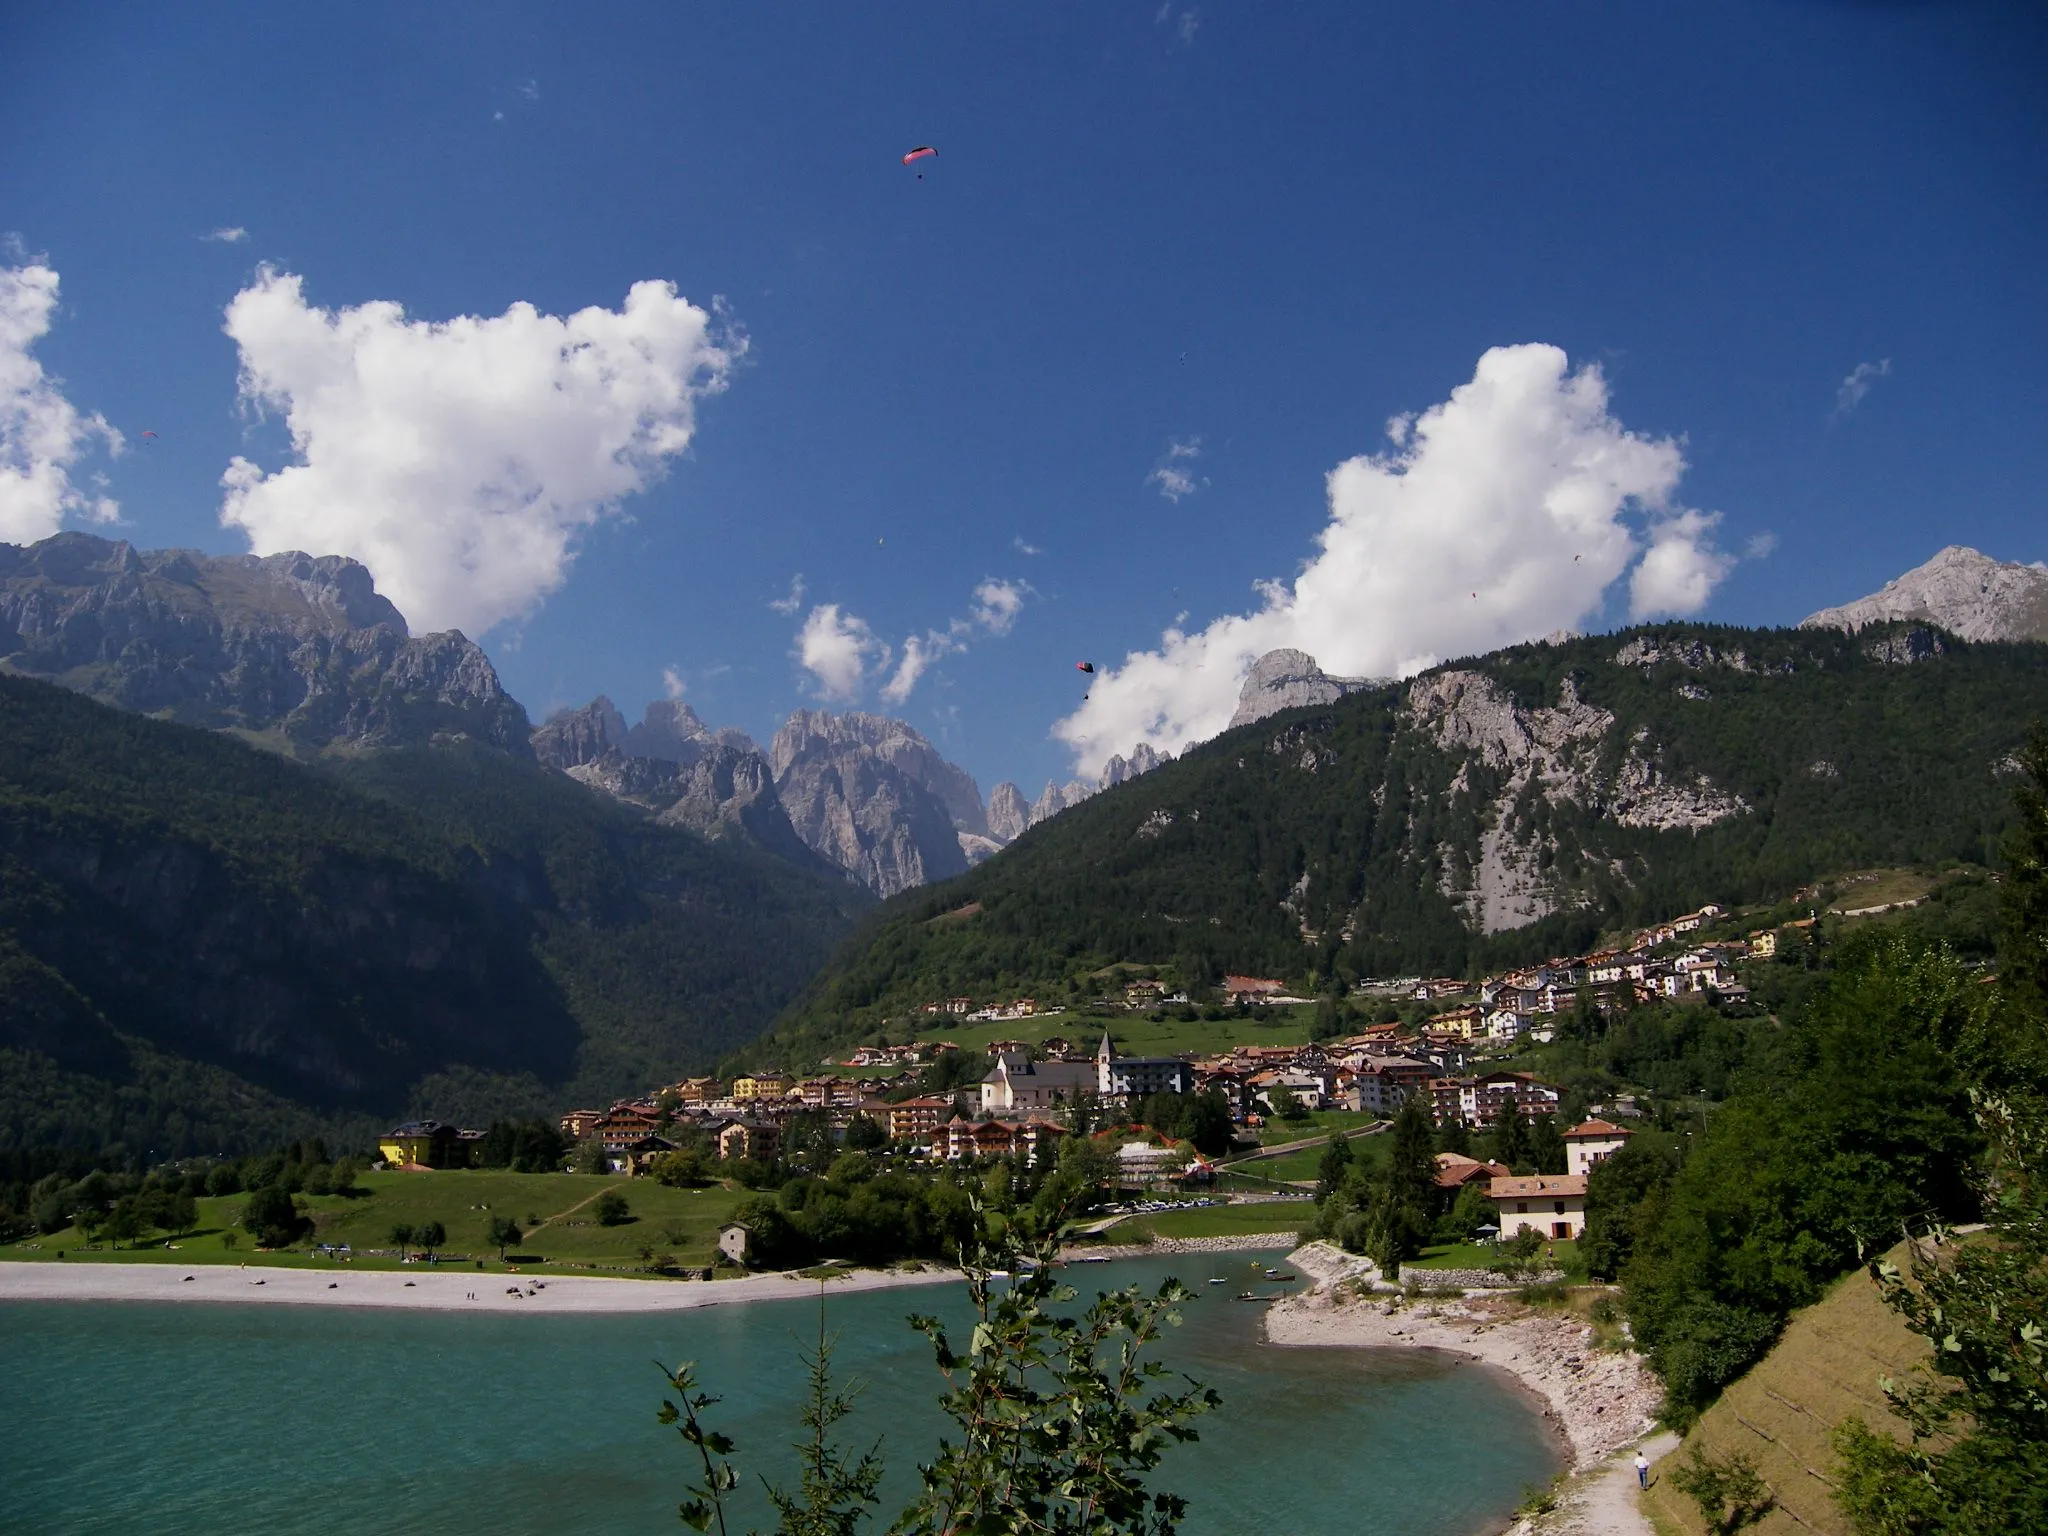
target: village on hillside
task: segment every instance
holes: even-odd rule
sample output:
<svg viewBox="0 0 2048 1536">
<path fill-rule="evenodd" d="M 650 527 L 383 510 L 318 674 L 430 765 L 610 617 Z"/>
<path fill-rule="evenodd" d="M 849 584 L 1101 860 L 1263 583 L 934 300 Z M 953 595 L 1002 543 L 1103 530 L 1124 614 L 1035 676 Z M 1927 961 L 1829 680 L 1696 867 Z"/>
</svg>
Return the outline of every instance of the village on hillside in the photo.
<svg viewBox="0 0 2048 1536">
<path fill-rule="evenodd" d="M 1705 941 L 1702 930 L 1728 926 L 1728 913 L 1714 904 L 1638 931 L 1625 946 L 1551 960 L 1477 981 L 1416 977 L 1359 982 L 1353 997 L 1407 1005 L 1410 1019 L 1373 1024 L 1342 1038 L 1276 1043 L 1238 1041 L 1207 1052 L 1125 1055 L 1106 1025 L 1096 1039 L 1045 1032 L 1068 1014 L 1020 997 L 991 1002 L 952 996 L 921 1005 L 920 1017 L 964 1026 L 1028 1022 L 1036 1039 L 1004 1038 L 971 1048 L 944 1038 L 862 1046 L 806 1075 L 762 1068 L 727 1077 L 691 1076 L 636 1097 L 560 1116 L 563 1138 L 588 1152 L 585 1163 L 625 1176 L 647 1175 L 687 1145 L 720 1163 L 774 1163 L 799 1117 L 836 1140 L 892 1149 L 912 1161 L 971 1166 L 1006 1157 L 1034 1167 L 1051 1158 L 1061 1139 L 1078 1133 L 1110 1138 L 1121 1189 L 1211 1189 L 1233 1150 L 1254 1149 L 1267 1124 L 1333 1110 L 1383 1122 L 1419 1096 L 1435 1124 L 1490 1132 L 1510 1103 L 1525 1122 L 1558 1116 L 1565 1096 L 1558 1086 L 1501 1063 L 1523 1045 L 1551 1041 L 1562 1017 L 1587 1007 L 1610 1010 L 1683 997 L 1723 1006 L 1748 1000 L 1738 966 L 1776 955 L 1780 928 Z M 1501 1165 L 1448 1152 L 1438 1155 L 1439 1182 L 1451 1193 L 1480 1178 L 1496 1206 L 1501 1237 L 1532 1227 L 1545 1239 L 1575 1239 L 1584 1225 L 1587 1169 L 1622 1145 L 1640 1109 L 1632 1097 L 1618 1094 L 1561 1134 L 1569 1157 L 1564 1172 L 1519 1176 Z M 1140 1123 L 1144 1102 L 1156 1095 L 1214 1096 L 1229 1112 L 1227 1147 L 1205 1151 Z M 464 1167 L 479 1133 L 428 1120 L 398 1127 L 379 1144 L 387 1167 Z M 1276 978 L 1229 975 L 1216 991 L 1251 1035 L 1284 1011 L 1315 1003 Z M 1138 976 L 1088 1005 L 1090 1035 L 1105 1015 L 1156 1019 L 1189 999 L 1157 977 Z M 982 1075 L 945 1069 L 984 1060 Z"/>
</svg>

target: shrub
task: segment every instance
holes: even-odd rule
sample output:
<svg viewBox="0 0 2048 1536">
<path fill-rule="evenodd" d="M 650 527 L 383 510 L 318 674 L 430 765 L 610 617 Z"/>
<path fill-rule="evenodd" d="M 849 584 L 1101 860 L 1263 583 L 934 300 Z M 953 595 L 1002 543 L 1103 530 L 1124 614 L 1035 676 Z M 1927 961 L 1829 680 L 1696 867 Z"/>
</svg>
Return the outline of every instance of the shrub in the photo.
<svg viewBox="0 0 2048 1536">
<path fill-rule="evenodd" d="M 607 1191 L 598 1198 L 593 1212 L 600 1226 L 611 1227 L 625 1224 L 632 1219 L 628 1200 L 623 1194 L 615 1190 Z"/>
<path fill-rule="evenodd" d="M 1688 1449 L 1686 1459 L 1669 1474 L 1675 1487 L 1696 1503 L 1710 1530 L 1721 1536 L 1729 1536 L 1758 1521 L 1776 1504 L 1752 1457 L 1738 1451 L 1717 1459 L 1696 1443 Z"/>
</svg>

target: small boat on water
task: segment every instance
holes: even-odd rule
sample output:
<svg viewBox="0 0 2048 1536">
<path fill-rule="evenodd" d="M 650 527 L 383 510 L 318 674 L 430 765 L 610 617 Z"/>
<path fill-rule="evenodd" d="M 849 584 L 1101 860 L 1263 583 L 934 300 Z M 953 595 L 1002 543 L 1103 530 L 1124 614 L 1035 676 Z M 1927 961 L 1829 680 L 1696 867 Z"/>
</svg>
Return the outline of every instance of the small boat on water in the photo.
<svg viewBox="0 0 2048 1536">
<path fill-rule="evenodd" d="M 1221 1285 L 1227 1283 L 1225 1277 L 1210 1277 L 1207 1283 L 1211 1285 Z"/>
<path fill-rule="evenodd" d="M 1291 1283 L 1296 1277 L 1282 1270 L 1276 1269 L 1267 1269 L 1264 1273 L 1264 1278 L 1269 1281 L 1287 1282 Z"/>
</svg>

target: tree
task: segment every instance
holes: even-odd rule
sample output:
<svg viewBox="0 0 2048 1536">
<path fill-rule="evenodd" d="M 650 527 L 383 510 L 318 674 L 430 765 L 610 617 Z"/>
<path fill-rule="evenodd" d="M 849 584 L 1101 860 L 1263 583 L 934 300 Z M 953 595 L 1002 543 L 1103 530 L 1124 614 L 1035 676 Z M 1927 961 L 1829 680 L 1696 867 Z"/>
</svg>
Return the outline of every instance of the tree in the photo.
<svg viewBox="0 0 2048 1536">
<path fill-rule="evenodd" d="M 1539 1174 L 1563 1175 L 1568 1165 L 1567 1149 L 1555 1117 L 1549 1114 L 1542 1114 L 1535 1117 L 1529 1128 L 1528 1139 L 1529 1159 Z"/>
<path fill-rule="evenodd" d="M 415 1239 L 415 1227 L 408 1223 L 400 1223 L 392 1226 L 389 1233 L 390 1241 L 399 1248 L 402 1263 L 409 1258 L 409 1251 Z"/>
<path fill-rule="evenodd" d="M 132 1244 L 146 1228 L 139 1201 L 133 1196 L 126 1196 L 117 1201 L 106 1221 L 106 1231 L 109 1238 L 116 1246 L 126 1243 Z"/>
<path fill-rule="evenodd" d="M 273 1184 L 253 1190 L 243 1211 L 242 1226 L 265 1248 L 287 1247 L 297 1236 L 303 1224 L 290 1193 L 278 1185 Z"/>
<path fill-rule="evenodd" d="M 1299 1099 L 1285 1083 L 1276 1083 L 1266 1093 L 1267 1102 L 1274 1116 L 1283 1120 L 1296 1121 L 1308 1118 L 1309 1111 L 1304 1107 Z"/>
<path fill-rule="evenodd" d="M 1532 1164 L 1527 1122 L 1523 1116 L 1518 1098 L 1511 1093 L 1500 1106 L 1493 1131 L 1493 1158 L 1518 1173 Z"/>
<path fill-rule="evenodd" d="M 1758 1521 L 1775 1506 L 1775 1500 L 1751 1456 L 1739 1451 L 1717 1458 L 1696 1443 L 1670 1474 L 1674 1486 L 1696 1503 L 1709 1529 L 1719 1536 L 1729 1536 Z"/>
<path fill-rule="evenodd" d="M 1169 1446 L 1198 1439 L 1194 1420 L 1220 1403 L 1214 1391 L 1193 1382 L 1169 1391 L 1145 1353 L 1191 1294 L 1171 1279 L 1149 1296 L 1136 1286 L 1098 1296 L 1078 1317 L 1065 1309 L 1075 1296 L 1053 1265 L 1057 1226 L 1070 1212 L 1057 1210 L 1050 1233 L 1017 1247 L 989 1248 L 978 1243 L 962 1256 L 976 1317 L 971 1346 L 959 1352 L 941 1322 L 925 1316 L 911 1321 L 929 1340 L 947 1387 L 940 1404 L 958 1429 L 920 1469 L 921 1492 L 890 1528 L 896 1536 L 1175 1536 L 1186 1502 L 1169 1492 L 1148 1493 L 1143 1480 Z M 873 1497 L 869 1456 L 850 1462 L 824 1435 L 839 1416 L 821 1367 L 813 1364 L 809 1441 L 798 1446 L 806 1475 L 798 1495 L 776 1499 L 782 1530 L 798 1536 L 849 1536 Z M 726 1504 L 738 1484 L 731 1439 L 707 1426 L 702 1413 L 718 1401 L 700 1389 L 692 1365 L 663 1373 L 680 1400 L 664 1400 L 659 1416 L 695 1451 L 700 1469 L 678 1514 L 695 1530 L 728 1536 Z M 1015 1277 L 998 1286 L 998 1269 Z"/>
<path fill-rule="evenodd" d="M 1186 1134 L 1196 1150 L 1209 1157 L 1223 1156 L 1229 1152 L 1234 1140 L 1234 1128 L 1227 1099 L 1219 1089 L 1212 1088 L 1195 1095 L 1190 1104 Z"/>
<path fill-rule="evenodd" d="M 337 1161 L 332 1169 L 331 1182 L 333 1193 L 343 1196 L 352 1196 L 356 1190 L 358 1175 L 357 1163 L 351 1158 L 344 1158 Z"/>
<path fill-rule="evenodd" d="M 1436 1140 L 1436 1151 L 1467 1156 L 1472 1155 L 1472 1134 L 1461 1119 L 1453 1116 L 1444 1121 L 1437 1131 Z"/>
<path fill-rule="evenodd" d="M 796 1493 L 771 1485 L 768 1494 L 778 1516 L 778 1536 L 852 1536 L 877 1501 L 883 1468 L 878 1441 L 857 1458 L 850 1458 L 834 1443 L 832 1428 L 852 1412 L 861 1387 L 856 1382 L 838 1390 L 833 1386 L 830 1368 L 833 1340 L 825 1331 L 824 1295 L 820 1286 L 818 1341 L 814 1351 L 802 1355 L 808 1376 L 806 1401 L 800 1420 L 809 1435 L 799 1444 L 800 1478 Z"/>
<path fill-rule="evenodd" d="M 625 1224 L 632 1219 L 629 1203 L 625 1195 L 616 1190 L 608 1190 L 599 1197 L 595 1204 L 594 1213 L 599 1224 L 606 1227 L 613 1227 Z"/>
<path fill-rule="evenodd" d="M 500 1216 L 493 1214 L 487 1222 L 487 1241 L 498 1249 L 502 1261 L 508 1248 L 522 1240 L 524 1234 L 518 1224 L 508 1216 Z"/>
<path fill-rule="evenodd" d="M 888 1139 L 886 1129 L 878 1122 L 864 1113 L 856 1112 L 849 1121 L 845 1134 L 844 1144 L 848 1149 L 858 1151 L 875 1151 L 886 1145 Z"/>
<path fill-rule="evenodd" d="M 600 1135 L 594 1135 L 579 1148 L 576 1159 L 578 1171 L 588 1174 L 608 1175 L 611 1171 L 610 1156 Z"/>
<path fill-rule="evenodd" d="M 1912 1434 L 1904 1447 L 1853 1419 L 1836 1431 L 1843 1472 L 1838 1500 L 1858 1531 L 1874 1536 L 1979 1536 L 2048 1529 L 2048 1103 L 2036 1095 L 1986 1096 L 1979 1101 L 1979 1114 L 1990 1144 L 1989 1235 L 1960 1244 L 1946 1228 L 1911 1246 L 1905 1271 L 1883 1259 L 1871 1267 L 1888 1304 L 1933 1348 L 1912 1382 L 1883 1382 L 1891 1407 Z"/>
<path fill-rule="evenodd" d="M 439 1220 L 430 1220 L 415 1228 L 414 1239 L 422 1251 L 423 1257 L 431 1262 L 437 1250 L 446 1242 L 446 1229 Z"/>
<path fill-rule="evenodd" d="M 1319 1202 L 1327 1199 L 1341 1184 L 1353 1161 L 1353 1150 L 1349 1140 L 1341 1130 L 1333 1130 L 1319 1163 L 1316 1198 Z"/>
<path fill-rule="evenodd" d="M 1365 1250 L 1389 1280 L 1398 1277 L 1401 1261 L 1416 1256 L 1432 1234 L 1437 1196 L 1431 1126 L 1418 1096 L 1409 1099 L 1394 1120 L 1389 1156 L 1363 1212 Z"/>
</svg>

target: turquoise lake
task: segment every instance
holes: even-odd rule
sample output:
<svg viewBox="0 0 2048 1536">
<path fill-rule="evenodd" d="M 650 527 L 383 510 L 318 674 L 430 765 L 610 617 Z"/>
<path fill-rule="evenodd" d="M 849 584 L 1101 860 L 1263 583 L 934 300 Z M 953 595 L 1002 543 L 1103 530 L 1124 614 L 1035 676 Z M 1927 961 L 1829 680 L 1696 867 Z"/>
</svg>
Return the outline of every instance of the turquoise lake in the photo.
<svg viewBox="0 0 2048 1536">
<path fill-rule="evenodd" d="M 721 1403 L 711 1418 L 736 1439 L 748 1488 L 735 1531 L 770 1523 L 755 1474 L 791 1479 L 802 1343 L 816 1336 L 814 1302 L 729 1305 L 670 1315 L 516 1317 L 290 1307 L 78 1303 L 0 1305 L 6 1372 L 0 1379 L 0 1530 L 30 1532 L 395 1532 L 588 1533 L 684 1531 L 673 1512 L 689 1469 L 676 1434 L 654 1423 L 664 1385 L 652 1362 L 694 1359 Z M 1248 1283 L 1245 1256 L 1220 1254 L 1080 1267 L 1067 1273 L 1084 1292 L 1176 1274 L 1202 1292 L 1158 1357 L 1217 1388 L 1225 1406 L 1203 1420 L 1200 1443 L 1174 1449 L 1154 1479 L 1191 1499 L 1186 1536 L 1463 1536 L 1500 1527 L 1526 1485 L 1544 1481 L 1562 1461 L 1559 1445 L 1535 1409 L 1503 1379 L 1473 1364 L 1418 1353 L 1266 1347 L 1258 1307 L 1226 1299 Z M 928 1346 L 902 1322 L 912 1310 L 965 1318 L 964 1287 L 828 1295 L 827 1326 L 838 1334 L 837 1370 L 868 1383 L 846 1439 L 881 1437 L 890 1472 L 884 1509 L 897 1508 L 943 1424 Z"/>
</svg>

